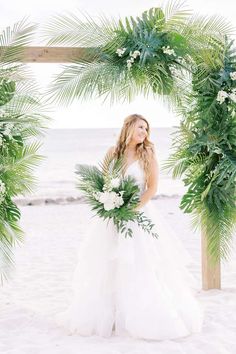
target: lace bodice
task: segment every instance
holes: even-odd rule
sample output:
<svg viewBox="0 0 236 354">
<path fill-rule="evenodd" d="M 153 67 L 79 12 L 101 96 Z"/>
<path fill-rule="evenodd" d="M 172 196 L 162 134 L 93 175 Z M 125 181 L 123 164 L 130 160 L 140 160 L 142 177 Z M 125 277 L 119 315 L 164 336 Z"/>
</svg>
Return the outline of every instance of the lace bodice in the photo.
<svg viewBox="0 0 236 354">
<path fill-rule="evenodd" d="M 125 173 L 125 175 L 129 175 L 133 177 L 136 181 L 140 189 L 140 193 L 142 194 L 145 191 L 146 187 L 145 178 L 145 174 L 141 166 L 140 165 L 139 160 L 137 160 L 130 164 Z"/>
</svg>

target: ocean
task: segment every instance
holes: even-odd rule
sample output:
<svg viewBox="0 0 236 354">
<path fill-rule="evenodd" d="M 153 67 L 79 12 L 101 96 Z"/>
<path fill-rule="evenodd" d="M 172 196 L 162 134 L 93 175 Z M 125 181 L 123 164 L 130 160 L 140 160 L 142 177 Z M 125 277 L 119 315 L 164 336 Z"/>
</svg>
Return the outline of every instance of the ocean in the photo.
<svg viewBox="0 0 236 354">
<path fill-rule="evenodd" d="M 76 163 L 96 164 L 103 160 L 104 155 L 109 147 L 115 144 L 120 130 L 119 128 L 109 128 L 105 129 L 55 129 L 47 130 L 46 134 L 42 141 L 42 145 L 39 151 L 40 154 L 44 156 L 44 159 L 36 169 L 34 174 L 37 179 L 37 187 L 29 198 L 40 198 L 77 197 L 82 194 L 76 188 L 76 182 L 77 176 L 75 173 L 75 167 Z M 160 167 L 167 158 L 171 151 L 171 133 L 176 129 L 172 128 L 152 128 L 151 140 L 155 145 L 158 159 Z M 158 190 L 158 194 L 167 196 L 176 195 L 182 195 L 185 189 L 181 180 L 173 180 L 170 175 L 160 169 L 159 185 Z"/>
</svg>

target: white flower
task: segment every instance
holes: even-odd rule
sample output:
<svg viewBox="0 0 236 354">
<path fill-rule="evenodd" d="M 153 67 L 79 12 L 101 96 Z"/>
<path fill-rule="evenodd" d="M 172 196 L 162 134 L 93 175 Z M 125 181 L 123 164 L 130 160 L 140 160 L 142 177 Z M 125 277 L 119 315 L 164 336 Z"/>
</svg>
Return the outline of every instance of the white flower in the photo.
<svg viewBox="0 0 236 354">
<path fill-rule="evenodd" d="M 184 58 L 182 57 L 178 57 L 178 62 L 182 64 L 186 63 L 185 62 Z"/>
<path fill-rule="evenodd" d="M 227 92 L 223 90 L 220 90 L 218 93 L 216 100 L 221 104 L 225 101 L 225 99 L 229 96 Z"/>
<path fill-rule="evenodd" d="M 6 190 L 4 182 L 0 180 L 0 203 L 3 201 L 5 192 Z"/>
<path fill-rule="evenodd" d="M 113 178 L 111 181 L 111 187 L 114 188 L 118 188 L 120 184 L 120 180 L 117 176 L 117 178 Z"/>
<path fill-rule="evenodd" d="M 5 186 L 4 182 L 1 180 L 0 181 L 0 193 L 3 194 L 4 194 L 6 189 Z"/>
<path fill-rule="evenodd" d="M 104 209 L 107 211 L 109 211 L 115 208 L 113 203 L 110 201 L 106 201 L 108 202 L 104 203 Z"/>
<path fill-rule="evenodd" d="M 6 127 L 8 127 L 6 128 L 10 130 L 13 129 L 14 125 L 13 123 L 7 123 Z"/>
<path fill-rule="evenodd" d="M 122 205 L 124 204 L 124 199 L 123 201 L 122 195 L 120 195 L 116 194 L 115 201 L 115 206 L 118 208 Z"/>
<path fill-rule="evenodd" d="M 231 117 L 234 118 L 236 114 L 235 110 L 233 109 L 231 112 Z"/>
<path fill-rule="evenodd" d="M 229 98 L 235 103 L 236 103 L 236 93 L 234 92 L 233 92 L 229 94 Z"/>
<path fill-rule="evenodd" d="M 103 203 L 104 205 L 104 209 L 108 211 L 121 206 L 124 202 L 122 196 L 113 191 L 111 192 L 101 192 L 99 198 L 99 202 Z"/>
<path fill-rule="evenodd" d="M 137 50 L 136 50 L 132 53 L 131 51 L 130 56 L 133 57 L 135 60 L 139 55 L 140 57 L 141 52 Z"/>
<path fill-rule="evenodd" d="M 4 131 L 4 135 L 8 137 L 10 139 L 12 139 L 12 135 L 11 135 L 10 131 L 6 130 Z"/>
<path fill-rule="evenodd" d="M 116 51 L 116 55 L 117 53 L 119 57 L 122 57 L 126 50 L 126 48 L 118 48 Z"/>
<path fill-rule="evenodd" d="M 7 123 L 4 128 L 4 130 L 3 134 L 9 137 L 10 140 L 12 137 L 11 133 L 13 128 L 14 128 L 14 124 L 12 123 Z"/>
<path fill-rule="evenodd" d="M 163 53 L 170 55 L 172 55 L 176 56 L 176 54 L 174 50 L 175 49 L 170 49 L 170 47 L 168 46 L 166 47 L 164 46 L 162 47 Z"/>
<path fill-rule="evenodd" d="M 128 67 L 129 71 L 132 66 L 132 61 L 128 59 L 127 62 L 127 69 Z"/>
<path fill-rule="evenodd" d="M 4 130 L 4 135 L 9 135 L 11 131 L 10 129 L 6 128 Z"/>
<path fill-rule="evenodd" d="M 119 178 L 117 178 L 105 177 L 105 182 L 103 188 L 104 193 L 105 191 L 109 192 L 113 190 L 111 189 L 118 187 L 119 185 Z"/>
<path fill-rule="evenodd" d="M 104 192 L 100 192 L 99 197 L 99 201 L 102 203 L 107 202 L 105 201 L 109 199 L 109 195 L 110 193 L 106 191 Z"/>
<path fill-rule="evenodd" d="M 236 71 L 233 72 L 232 73 L 231 71 L 230 76 L 233 81 L 236 80 Z"/>
<path fill-rule="evenodd" d="M 92 195 L 98 202 L 100 197 L 100 192 L 93 192 Z"/>
</svg>

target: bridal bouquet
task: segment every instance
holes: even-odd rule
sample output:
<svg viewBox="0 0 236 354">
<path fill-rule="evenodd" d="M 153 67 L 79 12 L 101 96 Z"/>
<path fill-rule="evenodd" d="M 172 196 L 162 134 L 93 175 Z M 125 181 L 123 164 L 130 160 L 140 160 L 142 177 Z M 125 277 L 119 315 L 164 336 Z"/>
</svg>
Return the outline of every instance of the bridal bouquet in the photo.
<svg viewBox="0 0 236 354">
<path fill-rule="evenodd" d="M 134 209 L 138 204 L 140 190 L 134 179 L 130 176 L 124 177 L 122 175 L 123 164 L 121 159 L 113 161 L 109 157 L 105 159 L 104 163 L 100 165 L 100 169 L 95 166 L 93 166 L 82 164 L 77 164 L 75 173 L 79 175 L 77 186 L 83 192 L 87 202 L 92 208 L 98 216 L 108 221 L 112 220 L 117 229 L 117 231 L 123 233 L 125 237 L 129 236 L 132 237 L 133 233 L 132 229 L 128 225 L 128 221 L 136 222 L 145 232 L 150 233 L 154 237 L 158 237 L 158 235 L 151 231 L 154 225 L 143 213 Z"/>
</svg>

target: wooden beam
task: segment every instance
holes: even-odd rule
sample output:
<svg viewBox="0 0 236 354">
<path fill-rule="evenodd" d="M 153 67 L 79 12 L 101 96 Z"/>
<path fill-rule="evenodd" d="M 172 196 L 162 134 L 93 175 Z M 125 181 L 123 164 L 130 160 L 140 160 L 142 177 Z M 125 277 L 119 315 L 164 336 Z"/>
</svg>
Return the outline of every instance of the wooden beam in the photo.
<svg viewBox="0 0 236 354">
<path fill-rule="evenodd" d="M 88 56 L 92 61 L 91 53 L 94 52 L 93 48 L 79 47 L 40 47 L 37 46 L 33 47 L 23 47 L 23 53 L 20 61 L 26 63 L 68 63 L 72 61 L 76 58 L 83 59 L 88 59 Z M 1 46 L 0 51 L 1 53 Z"/>
<path fill-rule="evenodd" d="M 203 290 L 216 289 L 221 289 L 221 271 L 220 260 L 216 261 L 218 262 L 213 262 L 210 255 L 209 256 L 208 247 L 208 243 L 207 236 L 204 232 L 202 227 L 201 235 L 202 253 L 202 286 Z"/>
</svg>

